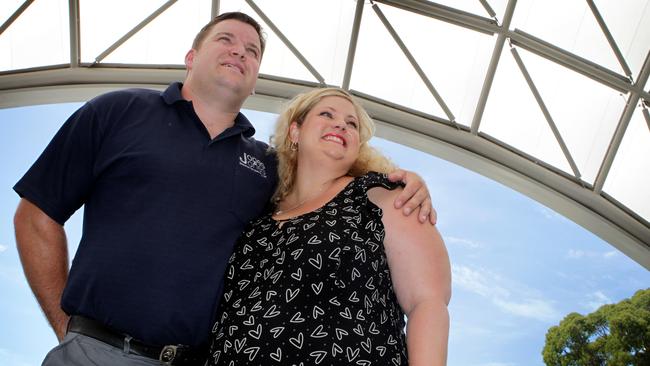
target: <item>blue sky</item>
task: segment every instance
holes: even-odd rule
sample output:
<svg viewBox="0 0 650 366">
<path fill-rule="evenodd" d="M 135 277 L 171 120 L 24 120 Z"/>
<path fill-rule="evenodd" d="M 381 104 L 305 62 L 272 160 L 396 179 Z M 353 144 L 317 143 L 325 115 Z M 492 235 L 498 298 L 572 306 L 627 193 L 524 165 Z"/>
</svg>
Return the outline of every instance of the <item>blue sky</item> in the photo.
<svg viewBox="0 0 650 366">
<path fill-rule="evenodd" d="M 546 330 L 571 312 L 589 313 L 602 304 L 616 302 L 633 295 L 636 290 L 649 287 L 650 272 L 586 230 L 542 205 L 502 185 L 463 168 L 432 156 L 385 140 L 376 139 L 372 142 L 403 168 L 416 171 L 426 179 L 439 215 L 438 227 L 444 237 L 451 258 L 453 275 L 453 294 L 450 306 L 451 326 L 448 365 L 453 366 L 530 366 L 543 365 L 541 356 Z M 61 124 L 80 105 L 72 103 L 0 110 L 0 269 L 0 365 L 39 366 L 47 351 L 57 343 L 24 278 L 15 246 L 12 221 L 18 198 L 11 188 L 37 157 Z M 257 138 L 266 141 L 272 128 L 273 116 L 265 113 L 246 112 L 257 128 Z M 80 211 L 65 224 L 72 256 L 76 248 L 81 228 Z"/>
</svg>

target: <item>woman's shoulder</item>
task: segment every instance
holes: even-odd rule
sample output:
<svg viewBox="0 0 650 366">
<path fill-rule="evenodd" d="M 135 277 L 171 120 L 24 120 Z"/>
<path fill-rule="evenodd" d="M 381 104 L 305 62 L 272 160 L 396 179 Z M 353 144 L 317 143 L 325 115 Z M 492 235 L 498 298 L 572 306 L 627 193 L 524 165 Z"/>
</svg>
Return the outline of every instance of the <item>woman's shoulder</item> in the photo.
<svg viewBox="0 0 650 366">
<path fill-rule="evenodd" d="M 402 190 L 403 183 L 399 182 L 393 182 L 389 180 L 387 174 L 375 172 L 370 172 L 359 178 L 360 182 L 359 183 L 369 201 L 384 211 L 394 209 L 393 203 Z"/>
<path fill-rule="evenodd" d="M 364 190 L 364 191 L 368 191 L 374 188 L 379 187 L 383 188 L 386 190 L 395 190 L 398 188 L 403 187 L 403 182 L 393 182 L 388 179 L 388 175 L 384 173 L 375 172 L 374 170 L 356 178 L 355 180 L 358 186 Z"/>
</svg>

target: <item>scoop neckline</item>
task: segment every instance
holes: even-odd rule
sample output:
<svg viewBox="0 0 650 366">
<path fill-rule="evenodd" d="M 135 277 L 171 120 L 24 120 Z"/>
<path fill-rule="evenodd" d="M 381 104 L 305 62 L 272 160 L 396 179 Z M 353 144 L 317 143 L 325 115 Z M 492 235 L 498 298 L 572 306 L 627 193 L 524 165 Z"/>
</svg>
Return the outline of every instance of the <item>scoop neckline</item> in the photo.
<svg viewBox="0 0 650 366">
<path fill-rule="evenodd" d="M 338 199 L 341 194 L 349 189 L 358 179 L 362 178 L 362 176 L 358 176 L 360 177 L 355 177 L 348 183 L 333 197 L 322 205 L 315 209 L 311 211 L 307 212 L 281 220 L 277 220 L 273 218 L 273 211 L 271 212 L 269 217 L 276 225 L 280 225 L 286 222 L 293 221 L 315 213 L 320 212 L 331 203 L 337 199 Z"/>
</svg>

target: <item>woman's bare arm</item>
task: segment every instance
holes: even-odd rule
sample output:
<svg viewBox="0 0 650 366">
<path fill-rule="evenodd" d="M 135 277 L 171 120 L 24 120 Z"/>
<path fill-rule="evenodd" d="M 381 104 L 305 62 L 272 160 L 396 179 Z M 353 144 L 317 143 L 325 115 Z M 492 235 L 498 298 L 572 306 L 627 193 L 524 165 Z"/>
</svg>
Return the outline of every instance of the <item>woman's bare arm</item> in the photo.
<svg viewBox="0 0 650 366">
<path fill-rule="evenodd" d="M 369 198 L 383 210 L 383 221 L 386 232 L 384 243 L 393 284 L 400 306 L 408 317 L 407 330 L 407 344 L 410 365 L 439 366 L 446 365 L 449 325 L 449 317 L 447 308 L 451 295 L 451 273 L 448 255 L 443 241 L 435 226 L 420 224 L 416 217 L 406 217 L 392 205 L 400 190 L 389 191 L 382 188 L 375 188 L 369 191 Z"/>
</svg>

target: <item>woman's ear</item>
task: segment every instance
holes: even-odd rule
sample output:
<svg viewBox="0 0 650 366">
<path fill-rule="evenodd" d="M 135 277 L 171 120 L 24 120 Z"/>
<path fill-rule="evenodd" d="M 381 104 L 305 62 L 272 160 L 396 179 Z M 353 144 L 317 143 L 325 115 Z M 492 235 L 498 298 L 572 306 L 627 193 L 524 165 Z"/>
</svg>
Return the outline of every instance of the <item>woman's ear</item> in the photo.
<svg viewBox="0 0 650 366">
<path fill-rule="evenodd" d="M 300 133 L 300 127 L 296 121 L 292 122 L 289 128 L 289 138 L 291 142 L 296 143 L 298 142 Z"/>
</svg>

